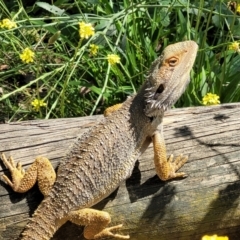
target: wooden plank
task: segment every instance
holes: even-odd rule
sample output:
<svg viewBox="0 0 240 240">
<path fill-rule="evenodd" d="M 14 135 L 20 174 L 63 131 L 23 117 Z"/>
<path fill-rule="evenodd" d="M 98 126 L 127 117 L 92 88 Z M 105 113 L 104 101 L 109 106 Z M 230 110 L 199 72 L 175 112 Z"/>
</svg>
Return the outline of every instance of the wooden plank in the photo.
<svg viewBox="0 0 240 240">
<path fill-rule="evenodd" d="M 158 179 L 154 170 L 152 146 L 151 145 L 138 161 L 131 177 L 119 187 L 117 191 L 97 205 L 96 208 L 108 211 L 112 216 L 113 225 L 123 223 L 124 227 L 121 233 L 130 234 L 132 240 L 155 239 L 174 239 L 189 240 L 200 239 L 202 235 L 209 234 L 228 235 L 231 240 L 239 239 L 240 233 L 240 180 L 240 103 L 208 107 L 197 107 L 169 110 L 164 120 L 164 132 L 168 153 L 189 155 L 189 160 L 181 170 L 189 174 L 186 179 L 163 182 Z M 100 120 L 103 116 L 94 116 L 81 118 L 44 120 L 5 124 L 0 125 L 0 151 L 12 156 L 27 166 L 32 162 L 35 156 L 42 155 L 50 158 L 55 167 L 77 134 L 81 134 Z M 27 217 L 32 214 L 43 198 L 36 187 L 24 194 L 14 193 L 5 183 L 0 182 L 0 239 L 13 239 L 19 235 L 27 221 Z M 82 228 L 68 222 L 56 232 L 53 239 L 82 239 Z M 7 172 L 2 164 L 0 164 L 0 174 Z"/>
</svg>

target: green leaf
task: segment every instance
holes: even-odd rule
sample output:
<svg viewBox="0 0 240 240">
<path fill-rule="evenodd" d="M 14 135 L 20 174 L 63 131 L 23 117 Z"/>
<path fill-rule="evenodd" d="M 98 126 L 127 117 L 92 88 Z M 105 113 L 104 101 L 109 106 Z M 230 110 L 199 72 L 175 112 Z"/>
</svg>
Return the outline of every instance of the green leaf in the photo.
<svg viewBox="0 0 240 240">
<path fill-rule="evenodd" d="M 91 90 L 99 95 L 101 94 L 102 90 L 102 89 L 95 86 L 91 86 L 90 88 Z"/>
<path fill-rule="evenodd" d="M 51 13 L 58 15 L 64 15 L 62 14 L 66 11 L 64 10 L 63 10 L 53 5 L 47 4 L 49 3 L 41 2 L 36 2 L 36 5 L 46 10 Z"/>
<path fill-rule="evenodd" d="M 229 76 L 236 75 L 234 74 L 239 74 L 240 70 L 239 65 L 240 67 L 240 55 L 237 55 L 237 56 L 233 58 L 229 65 Z"/>
<path fill-rule="evenodd" d="M 169 13 L 167 8 L 161 8 L 159 12 L 161 20 L 160 21 L 162 25 L 162 26 L 166 27 L 169 26 L 170 22 Z"/>
</svg>

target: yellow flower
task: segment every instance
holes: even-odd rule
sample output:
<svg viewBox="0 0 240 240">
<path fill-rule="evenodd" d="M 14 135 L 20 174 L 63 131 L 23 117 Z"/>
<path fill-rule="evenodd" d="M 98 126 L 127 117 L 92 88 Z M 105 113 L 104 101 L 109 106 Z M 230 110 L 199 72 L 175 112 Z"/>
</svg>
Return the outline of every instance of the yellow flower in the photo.
<svg viewBox="0 0 240 240">
<path fill-rule="evenodd" d="M 107 59 L 109 63 L 109 64 L 113 65 L 117 63 L 120 63 L 120 57 L 118 55 L 114 54 L 109 54 L 107 55 Z"/>
<path fill-rule="evenodd" d="M 95 31 L 92 25 L 90 24 L 92 23 L 86 23 L 82 21 L 83 22 L 79 22 L 80 31 L 79 29 L 80 38 L 83 39 L 83 38 L 87 39 L 95 34 Z"/>
<path fill-rule="evenodd" d="M 202 237 L 202 240 L 228 240 L 228 237 L 221 237 L 216 235 L 210 236 L 205 235 L 205 236 Z"/>
<path fill-rule="evenodd" d="M 11 19 L 3 19 L 1 23 L 0 22 L 0 27 L 2 28 L 13 29 L 11 28 L 16 28 L 17 26 L 15 22 L 10 20 Z"/>
<path fill-rule="evenodd" d="M 239 13 L 240 13 L 240 4 L 237 4 L 236 12 Z"/>
<path fill-rule="evenodd" d="M 239 43 L 235 41 L 236 42 L 231 43 L 228 47 L 229 50 L 233 50 L 237 52 L 238 50 L 239 52 Z"/>
<path fill-rule="evenodd" d="M 34 59 L 33 59 L 35 55 L 33 51 L 32 52 L 29 48 L 25 48 L 21 55 L 20 56 L 21 60 L 26 63 L 29 63 L 34 61 Z"/>
<path fill-rule="evenodd" d="M 218 95 L 210 93 L 208 93 L 203 97 L 202 101 L 203 105 L 215 105 L 220 104 L 219 97 Z"/>
<path fill-rule="evenodd" d="M 99 48 L 98 46 L 94 44 L 90 44 L 90 54 L 94 56 L 98 54 L 97 53 Z"/>
<path fill-rule="evenodd" d="M 40 109 L 40 107 L 46 107 L 47 104 L 42 100 L 38 99 L 34 99 L 31 103 L 31 105 L 32 105 L 34 110 L 38 112 Z"/>
</svg>

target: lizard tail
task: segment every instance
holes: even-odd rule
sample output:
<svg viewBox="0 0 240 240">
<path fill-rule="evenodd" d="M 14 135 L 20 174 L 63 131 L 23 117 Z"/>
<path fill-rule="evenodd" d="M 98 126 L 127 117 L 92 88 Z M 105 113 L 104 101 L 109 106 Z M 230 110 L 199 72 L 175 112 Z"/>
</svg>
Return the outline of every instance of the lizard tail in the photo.
<svg viewBox="0 0 240 240">
<path fill-rule="evenodd" d="M 57 212 L 52 210 L 53 209 L 51 205 L 53 205 L 50 203 L 49 205 L 48 201 L 44 200 L 35 212 L 18 239 L 19 240 L 49 240 L 53 235 L 57 229 L 56 222 L 56 216 Z"/>
</svg>

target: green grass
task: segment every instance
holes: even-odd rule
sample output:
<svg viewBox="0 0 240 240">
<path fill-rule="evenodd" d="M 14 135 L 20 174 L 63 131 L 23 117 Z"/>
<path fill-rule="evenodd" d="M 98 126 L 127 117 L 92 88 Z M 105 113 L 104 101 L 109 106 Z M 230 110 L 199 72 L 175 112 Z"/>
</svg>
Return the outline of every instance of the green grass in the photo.
<svg viewBox="0 0 240 240">
<path fill-rule="evenodd" d="M 221 103 L 240 101 L 239 77 L 240 67 L 240 57 L 238 51 L 228 50 L 229 44 L 239 39 L 240 31 L 240 17 L 234 9 L 230 9 L 224 1 L 187 1 L 183 0 L 175 1 L 170 0 L 156 1 L 123 1 L 98 0 L 78 1 L 62 0 L 54 1 L 54 5 L 40 2 L 31 5 L 26 0 L 0 2 L 0 19 L 8 18 L 16 22 L 17 27 L 9 30 L 5 28 L 0 29 L 1 48 L 0 53 L 0 122 L 45 118 L 71 117 L 102 113 L 106 107 L 124 101 L 126 97 L 138 90 L 151 63 L 168 44 L 189 39 L 196 41 L 200 47 L 194 68 L 191 74 L 191 82 L 185 93 L 177 103 L 176 107 L 201 105 L 202 97 L 209 92 L 219 95 Z M 94 26 L 95 34 L 88 39 L 81 40 L 79 34 L 79 21 L 90 23 Z M 18 57 L 26 47 L 31 49 L 35 54 L 34 62 L 26 64 Z M 107 60 L 107 54 L 117 54 L 121 59 L 120 64 L 110 65 Z M 47 105 L 38 111 L 31 104 L 35 98 L 43 100 Z M 92 56 L 89 51 L 90 44 L 99 45 L 98 55 Z"/>
</svg>

